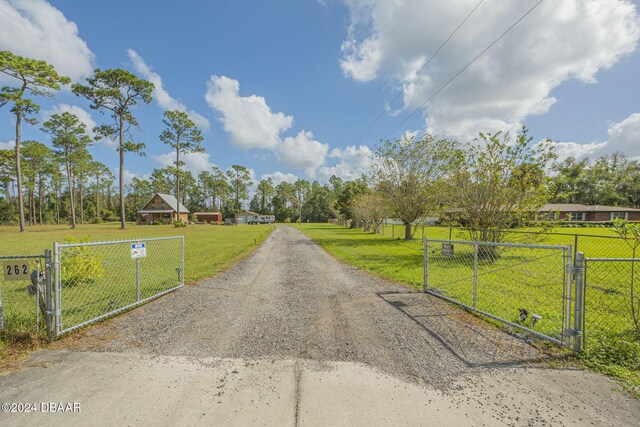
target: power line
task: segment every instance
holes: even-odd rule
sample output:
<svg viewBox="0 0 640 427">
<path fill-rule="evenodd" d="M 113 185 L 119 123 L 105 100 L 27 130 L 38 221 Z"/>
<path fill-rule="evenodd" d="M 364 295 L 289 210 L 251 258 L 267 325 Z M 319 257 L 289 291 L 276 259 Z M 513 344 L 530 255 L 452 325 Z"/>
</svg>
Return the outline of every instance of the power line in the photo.
<svg viewBox="0 0 640 427">
<path fill-rule="evenodd" d="M 485 0 L 480 0 L 477 4 L 457 27 L 440 46 L 436 51 L 416 73 L 416 78 L 422 72 L 437 55 L 449 41 L 452 38 L 484 1 Z M 373 121 L 365 130 L 353 143 L 354 145 L 362 139 L 366 134 L 384 114 L 387 110 L 385 107 Z M 399 90 L 396 95 L 388 105 L 389 106 L 393 104 L 400 96 L 404 92 Z"/>
<path fill-rule="evenodd" d="M 536 8 L 544 1 L 540 0 L 508 28 L 487 47 L 468 63 L 442 86 L 430 97 L 423 103 L 408 115 L 397 125 L 382 138 L 384 140 L 395 131 L 411 117 L 421 109 L 468 68 L 478 59 L 501 39 L 512 29 L 532 12 Z"/>
</svg>

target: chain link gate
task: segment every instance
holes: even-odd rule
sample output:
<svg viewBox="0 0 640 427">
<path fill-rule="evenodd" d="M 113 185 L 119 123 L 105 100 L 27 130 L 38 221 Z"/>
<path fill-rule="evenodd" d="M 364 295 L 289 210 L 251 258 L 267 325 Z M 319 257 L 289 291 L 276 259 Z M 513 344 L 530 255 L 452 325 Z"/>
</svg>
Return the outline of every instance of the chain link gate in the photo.
<svg viewBox="0 0 640 427">
<path fill-rule="evenodd" d="M 101 242 L 87 242 L 55 244 L 54 249 L 55 279 L 55 313 L 56 335 L 60 335 L 142 304 L 180 288 L 184 285 L 184 236 Z"/>
<path fill-rule="evenodd" d="M 3 270 L 0 276 L 0 335 L 4 338 L 16 337 L 26 334 L 40 335 L 45 329 L 49 340 L 53 337 L 52 317 L 53 309 L 51 297 L 52 293 L 51 272 L 52 265 L 51 256 L 51 250 L 45 250 L 44 254 L 0 256 L 0 263 Z"/>
<path fill-rule="evenodd" d="M 568 347 L 575 332 L 571 325 L 572 290 L 573 270 L 571 245 L 562 246 L 442 240 L 424 239 L 424 291 L 470 310 L 559 345 Z"/>
</svg>

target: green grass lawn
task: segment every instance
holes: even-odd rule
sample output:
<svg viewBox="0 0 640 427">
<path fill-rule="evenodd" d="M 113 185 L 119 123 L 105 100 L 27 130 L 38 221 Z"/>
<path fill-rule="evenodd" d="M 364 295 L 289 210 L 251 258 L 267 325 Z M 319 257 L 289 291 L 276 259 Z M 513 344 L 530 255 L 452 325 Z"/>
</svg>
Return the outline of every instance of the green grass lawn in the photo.
<svg viewBox="0 0 640 427">
<path fill-rule="evenodd" d="M 119 222 L 94 225 L 80 225 L 73 230 L 66 226 L 31 226 L 26 233 L 18 233 L 15 227 L 0 227 L 0 255 L 23 255 L 42 254 L 45 249 L 53 249 L 53 242 L 64 243 L 69 239 L 92 241 L 139 240 L 146 243 L 147 257 L 140 259 L 140 292 L 139 299 L 136 284 L 136 260 L 131 259 L 129 243 L 107 245 L 64 248 L 62 252 L 62 284 L 61 288 L 63 329 L 70 328 L 86 321 L 173 288 L 180 282 L 181 256 L 181 239 L 155 241 L 146 239 L 157 237 L 185 236 L 185 254 L 184 279 L 187 284 L 193 283 L 225 270 L 247 255 L 268 236 L 274 227 L 265 225 L 250 226 L 246 225 L 234 226 L 190 225 L 184 229 L 166 225 L 150 226 L 138 226 L 130 223 L 126 230 L 119 230 Z M 36 316 L 40 316 L 40 325 L 42 331 L 43 320 L 36 306 L 36 297 L 27 292 L 28 281 L 5 281 L 1 279 L 5 327 L 2 332 L 6 341 L 26 332 L 31 333 L 35 332 Z M 29 262 L 29 271 L 43 269 L 42 261 L 34 260 Z"/>
<path fill-rule="evenodd" d="M 563 328 L 564 262 L 562 251 L 512 248 L 500 250 L 495 258 L 489 260 L 480 258 L 478 263 L 477 308 L 515 323 L 519 323 L 519 307 L 529 311 L 529 316 L 523 325 L 560 340 Z M 598 264 L 594 262 L 588 266 L 585 323 L 587 350 L 582 357 L 590 366 L 624 380 L 637 394 L 640 389 L 640 343 L 632 321 L 629 293 L 630 263 Z M 329 252 L 343 261 L 382 277 L 402 282 L 416 288 L 423 288 L 423 273 L 422 227 L 417 228 L 415 240 L 407 242 L 397 237 L 404 237 L 404 228 L 387 226 L 383 235 L 365 233 L 361 230 L 323 224 L 303 224 L 298 227 Z M 429 285 L 444 295 L 473 307 L 473 247 L 456 243 L 454 256 L 443 256 L 439 242 L 429 246 Z M 618 238 L 604 239 L 598 236 L 616 236 L 611 230 L 604 228 L 563 229 L 553 230 L 568 234 L 572 232 L 588 235 L 578 237 L 578 248 L 588 257 L 612 257 L 631 258 L 631 250 L 625 242 Z M 534 243 L 548 245 L 575 245 L 575 236 L 552 235 L 540 236 L 509 233 L 506 240 L 516 243 Z M 449 227 L 425 227 L 424 234 L 428 239 L 449 239 Z M 466 232 L 453 229 L 451 237 L 455 240 L 467 240 Z M 543 317 L 533 325 L 531 316 L 534 312 Z M 640 282 L 639 265 L 635 273 L 636 281 Z"/>
</svg>

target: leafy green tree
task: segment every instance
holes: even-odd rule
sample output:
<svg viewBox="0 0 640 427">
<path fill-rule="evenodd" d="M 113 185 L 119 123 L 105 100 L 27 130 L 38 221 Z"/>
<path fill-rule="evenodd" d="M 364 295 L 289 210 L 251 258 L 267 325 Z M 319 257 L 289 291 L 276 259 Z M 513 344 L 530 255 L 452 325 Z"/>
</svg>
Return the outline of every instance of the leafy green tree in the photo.
<svg viewBox="0 0 640 427">
<path fill-rule="evenodd" d="M 561 162 L 554 164 L 552 168 L 555 175 L 551 182 L 553 192 L 550 201 L 557 203 L 584 203 L 585 199 L 585 191 L 589 186 L 586 180 L 586 172 L 588 168 L 589 159 L 585 159 L 578 161 L 573 157 L 569 157 Z"/>
<path fill-rule="evenodd" d="M 91 139 L 86 133 L 86 126 L 73 114 L 66 111 L 61 114 L 53 114 L 48 121 L 43 124 L 42 130 L 52 135 L 52 143 L 54 147 L 54 152 L 61 158 L 64 163 L 67 177 L 67 183 L 71 215 L 71 225 L 74 229 L 76 225 L 75 196 L 73 181 L 74 163 L 78 152 L 82 152 L 92 143 Z"/>
<path fill-rule="evenodd" d="M 303 220 L 309 220 L 313 222 L 325 222 L 330 218 L 335 218 L 332 206 L 335 201 L 335 197 L 332 191 L 328 186 L 324 186 L 315 181 L 311 185 L 310 191 L 306 199 L 303 209 Z"/>
<path fill-rule="evenodd" d="M 302 208 L 304 204 L 308 194 L 310 192 L 311 186 L 308 181 L 298 179 L 293 185 L 293 201 L 297 209 L 298 217 L 297 223 L 302 223 Z"/>
<path fill-rule="evenodd" d="M 232 165 L 230 170 L 227 171 L 227 175 L 229 179 L 229 183 L 231 187 L 234 199 L 234 204 L 232 208 L 236 222 L 238 212 L 241 208 L 242 202 L 248 198 L 248 191 L 252 181 L 249 170 L 243 166 L 239 165 Z"/>
<path fill-rule="evenodd" d="M 25 175 L 27 183 L 29 204 L 29 217 L 30 225 L 36 225 L 36 210 L 35 199 L 36 187 L 38 187 L 38 194 L 40 217 L 40 222 L 42 225 L 42 206 L 44 197 L 43 180 L 43 176 L 46 172 L 53 158 L 53 154 L 49 148 L 40 142 L 30 140 L 23 143 L 22 153 L 25 164 Z"/>
<path fill-rule="evenodd" d="M 73 154 L 73 174 L 76 186 L 77 184 L 80 218 L 80 224 L 84 224 L 84 193 L 85 181 L 91 173 L 91 163 L 94 159 L 84 146 L 83 148 L 76 150 Z"/>
<path fill-rule="evenodd" d="M 257 191 L 256 195 L 257 199 L 257 209 L 256 211 L 263 215 L 272 213 L 271 202 L 273 197 L 275 193 L 275 189 L 274 187 L 272 178 L 265 179 L 261 180 L 257 187 Z"/>
<path fill-rule="evenodd" d="M 450 171 L 455 170 L 455 163 L 459 158 L 459 152 L 454 141 L 443 139 L 439 139 L 427 134 L 417 140 L 413 137 L 392 141 L 386 141 L 377 150 L 377 161 L 373 169 L 373 177 L 377 188 L 387 201 L 394 217 L 402 221 L 405 227 L 405 240 L 412 240 L 412 222 L 425 218 L 429 214 L 439 210 L 443 199 L 443 183 Z"/>
<path fill-rule="evenodd" d="M 169 169 L 165 168 L 154 168 L 151 175 L 150 179 L 151 185 L 154 191 L 158 193 L 170 193 L 172 186 L 171 177 L 171 173 Z"/>
<path fill-rule="evenodd" d="M 353 228 L 357 227 L 357 217 L 355 209 L 356 200 L 362 195 L 367 193 L 369 189 L 367 182 L 365 178 L 359 178 L 353 181 L 349 181 L 345 183 L 341 183 L 339 193 L 336 198 L 335 207 L 344 221 L 351 220 L 351 225 Z"/>
<path fill-rule="evenodd" d="M 176 154 L 175 166 L 177 171 L 175 178 L 175 188 L 176 200 L 180 201 L 180 168 L 183 164 L 180 159 L 180 154 L 184 154 L 200 152 L 204 152 L 204 148 L 200 144 L 204 139 L 201 132 L 185 112 L 176 110 L 171 110 L 164 113 L 164 118 L 163 122 L 167 128 L 160 134 L 160 140 L 174 149 Z M 180 205 L 178 202 L 177 212 L 178 220 L 180 220 Z"/>
<path fill-rule="evenodd" d="M 153 83 L 139 78 L 126 70 L 118 69 L 111 69 L 105 70 L 95 69 L 93 77 L 87 79 L 87 85 L 76 84 L 72 85 L 72 91 L 77 95 L 90 100 L 92 109 L 108 111 L 113 122 L 96 128 L 97 138 L 111 138 L 117 136 L 118 142 L 119 164 L 119 185 L 121 229 L 125 229 L 124 171 L 124 158 L 125 152 L 131 152 L 143 155 L 145 144 L 134 142 L 129 131 L 131 126 L 138 126 L 138 122 L 132 113 L 132 108 L 142 102 L 148 104 L 152 101 Z M 128 140 L 124 140 L 126 136 L 130 136 Z"/>
<path fill-rule="evenodd" d="M 0 182 L 3 186 L 5 197 L 8 203 L 11 203 L 11 196 L 10 187 L 12 183 L 13 179 L 15 175 L 15 164 L 12 151 L 9 149 L 2 149 L 0 152 Z"/>
<path fill-rule="evenodd" d="M 109 178 L 113 177 L 113 176 L 108 167 L 102 163 L 94 160 L 90 163 L 89 168 L 89 172 L 95 180 L 94 186 L 95 206 L 95 222 L 100 223 L 102 218 L 101 215 L 100 198 L 100 194 L 102 191 L 103 180 Z M 134 181 L 138 178 L 133 178 Z"/>
<path fill-rule="evenodd" d="M 273 207 L 273 211 L 277 221 L 282 222 L 290 222 L 295 215 L 296 211 L 293 201 L 294 197 L 294 192 L 293 185 L 285 181 L 284 181 L 275 186 L 275 193 L 272 201 Z"/>
<path fill-rule="evenodd" d="M 550 140 L 543 143 L 533 145 L 524 127 L 522 131 L 514 136 L 508 133 L 480 134 L 479 140 L 474 144 L 469 144 L 463 154 L 463 162 L 456 168 L 449 182 L 450 196 L 449 201 L 467 228 L 472 241 L 501 241 L 503 235 L 498 231 L 510 228 L 524 220 L 530 220 L 549 199 L 549 187 L 546 183 L 544 172 L 555 158 L 554 148 Z"/>
<path fill-rule="evenodd" d="M 38 112 L 40 107 L 32 100 L 24 96 L 28 94 L 52 99 L 54 90 L 59 90 L 61 85 L 70 83 L 70 78 L 58 75 L 53 66 L 43 61 L 22 57 L 7 51 L 0 51 L 0 72 L 19 81 L 16 87 L 4 86 L 0 92 L 0 106 L 11 103 L 13 106 L 10 111 L 16 116 L 15 135 L 15 168 L 17 183 L 20 231 L 25 232 L 25 224 L 24 205 L 22 189 L 22 176 L 20 147 L 21 149 L 21 125 L 23 120 L 32 125 L 36 124 L 37 120 L 29 116 Z"/>
</svg>

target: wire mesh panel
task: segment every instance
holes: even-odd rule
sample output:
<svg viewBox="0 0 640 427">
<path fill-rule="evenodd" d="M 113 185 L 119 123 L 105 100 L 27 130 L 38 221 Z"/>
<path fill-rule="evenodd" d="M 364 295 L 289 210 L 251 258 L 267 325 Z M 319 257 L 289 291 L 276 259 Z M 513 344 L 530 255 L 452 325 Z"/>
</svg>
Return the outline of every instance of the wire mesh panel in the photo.
<svg viewBox="0 0 640 427">
<path fill-rule="evenodd" d="M 45 331 L 46 311 L 46 289 L 45 276 L 46 268 L 44 255 L 31 255 L 27 256 L 0 256 L 0 263 L 3 270 L 0 276 L 0 335 L 3 339 L 18 337 L 22 335 L 36 333 Z"/>
<path fill-rule="evenodd" d="M 620 258 L 616 259 L 588 258 L 586 262 L 585 275 L 584 328 L 583 346 L 587 348 L 616 346 L 620 341 L 637 341 L 640 337 L 640 324 L 637 323 L 640 317 L 640 259 Z"/>
<path fill-rule="evenodd" d="M 571 260 L 571 247 L 443 240 L 425 240 L 425 291 L 439 296 L 510 325 L 559 344 L 566 344 L 566 332 L 569 328 L 570 308 L 570 282 L 566 276 Z"/>
<path fill-rule="evenodd" d="M 184 284 L 184 237 L 174 237 L 108 242 L 85 242 L 65 244 L 56 244 L 55 254 L 56 258 L 56 303 L 57 333 L 61 334 L 142 303 L 176 289 Z"/>
</svg>

